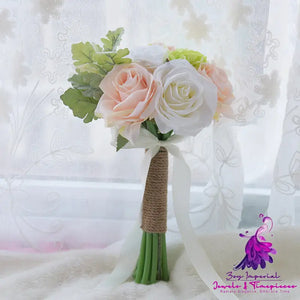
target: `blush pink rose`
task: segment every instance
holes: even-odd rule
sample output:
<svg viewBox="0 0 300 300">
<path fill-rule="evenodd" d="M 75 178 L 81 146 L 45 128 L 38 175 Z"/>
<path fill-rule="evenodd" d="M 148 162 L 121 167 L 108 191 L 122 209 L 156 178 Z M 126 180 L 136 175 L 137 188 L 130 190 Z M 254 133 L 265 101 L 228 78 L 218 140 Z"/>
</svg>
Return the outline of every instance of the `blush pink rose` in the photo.
<svg viewBox="0 0 300 300">
<path fill-rule="evenodd" d="M 218 90 L 218 101 L 217 108 L 215 116 L 215 119 L 218 119 L 220 114 L 230 118 L 234 117 L 233 116 L 233 112 L 231 106 L 234 99 L 233 90 L 232 86 L 227 76 L 227 75 L 223 69 L 219 68 L 214 64 L 210 64 L 206 63 L 206 64 L 201 65 L 199 69 L 198 68 L 199 73 L 205 76 L 211 80 L 216 86 Z"/>
<path fill-rule="evenodd" d="M 123 136 L 131 141 L 135 140 L 138 137 L 141 123 L 145 120 L 152 117 L 157 102 L 159 98 L 160 86 L 153 78 L 152 74 L 145 68 L 140 65 L 131 62 L 130 64 L 116 65 L 105 77 L 100 83 L 100 87 L 103 92 L 95 112 L 95 116 L 104 118 L 107 127 L 116 127 Z"/>
</svg>

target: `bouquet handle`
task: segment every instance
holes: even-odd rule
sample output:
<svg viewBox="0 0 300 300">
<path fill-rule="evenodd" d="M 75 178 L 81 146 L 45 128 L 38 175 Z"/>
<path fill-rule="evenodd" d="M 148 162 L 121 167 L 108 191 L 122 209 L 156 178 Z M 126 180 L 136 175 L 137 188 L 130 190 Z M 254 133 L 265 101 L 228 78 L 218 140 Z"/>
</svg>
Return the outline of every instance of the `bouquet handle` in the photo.
<svg viewBox="0 0 300 300">
<path fill-rule="evenodd" d="M 142 223 L 141 227 L 143 232 L 139 256 L 134 276 L 136 283 L 151 284 L 159 280 L 169 281 L 169 277 L 167 258 L 165 233 L 167 229 L 167 199 L 168 177 L 168 152 L 166 148 L 160 147 L 159 151 L 151 160 L 147 176 L 143 199 L 142 212 Z"/>
</svg>

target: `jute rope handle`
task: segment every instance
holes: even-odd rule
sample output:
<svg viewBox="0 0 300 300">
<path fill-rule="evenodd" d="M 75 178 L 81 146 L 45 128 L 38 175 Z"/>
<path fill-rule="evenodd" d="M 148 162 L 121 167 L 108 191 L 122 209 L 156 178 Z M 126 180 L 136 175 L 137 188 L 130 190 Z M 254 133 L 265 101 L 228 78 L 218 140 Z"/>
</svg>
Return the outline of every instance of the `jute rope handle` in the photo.
<svg viewBox="0 0 300 300">
<path fill-rule="evenodd" d="M 166 232 L 167 228 L 167 199 L 168 177 L 168 151 L 164 147 L 160 147 L 159 151 L 151 160 L 147 176 L 143 199 L 142 212 L 142 223 L 141 227 L 145 232 L 156 233 L 162 233 Z"/>
</svg>

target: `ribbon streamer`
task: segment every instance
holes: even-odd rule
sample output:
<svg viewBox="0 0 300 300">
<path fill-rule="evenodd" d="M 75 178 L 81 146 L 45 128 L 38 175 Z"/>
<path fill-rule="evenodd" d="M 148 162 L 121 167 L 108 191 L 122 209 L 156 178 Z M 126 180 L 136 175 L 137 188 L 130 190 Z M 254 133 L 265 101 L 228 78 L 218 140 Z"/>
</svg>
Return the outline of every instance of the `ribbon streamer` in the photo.
<svg viewBox="0 0 300 300">
<path fill-rule="evenodd" d="M 154 157 L 161 147 L 165 147 L 174 158 L 172 188 L 174 211 L 178 227 L 181 234 L 185 249 L 192 264 L 200 277 L 212 292 L 216 295 L 218 299 L 227 299 L 225 300 L 239 299 L 233 294 L 220 294 L 219 291 L 212 288 L 214 280 L 220 285 L 226 285 L 214 269 L 205 251 L 201 245 L 198 238 L 193 229 L 189 216 L 189 204 L 190 196 L 191 174 L 190 169 L 183 157 L 178 147 L 174 144 L 180 142 L 184 138 L 175 135 L 164 141 L 159 140 L 147 130 L 141 129 L 139 137 L 135 143 L 129 143 L 123 148 L 144 148 L 149 150 L 146 153 L 143 166 L 149 166 L 152 157 Z M 119 261 L 114 270 L 108 278 L 98 286 L 102 288 L 115 288 L 129 278 L 132 274 L 136 265 L 139 252 L 139 247 L 141 239 L 141 235 L 140 222 L 138 222 L 133 229 L 125 241 L 121 253 Z"/>
</svg>

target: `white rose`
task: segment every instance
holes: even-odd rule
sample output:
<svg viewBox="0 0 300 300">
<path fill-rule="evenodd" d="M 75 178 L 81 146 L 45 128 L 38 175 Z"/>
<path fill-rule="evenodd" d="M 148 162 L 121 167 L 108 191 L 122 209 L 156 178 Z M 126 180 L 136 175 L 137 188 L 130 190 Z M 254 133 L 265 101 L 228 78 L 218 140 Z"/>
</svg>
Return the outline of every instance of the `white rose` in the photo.
<svg viewBox="0 0 300 300">
<path fill-rule="evenodd" d="M 164 63 L 168 55 L 167 48 L 164 47 L 159 45 L 148 45 L 150 46 L 142 47 L 138 47 L 130 51 L 130 56 L 134 62 L 136 62 L 140 64 L 150 70 L 153 71 L 155 68 Z"/>
<path fill-rule="evenodd" d="M 200 132 L 202 128 L 208 126 L 212 120 L 217 107 L 217 87 L 205 77 L 198 73 L 196 69 L 186 60 L 178 59 L 166 63 L 158 67 L 153 74 L 155 80 L 161 83 L 163 90 L 162 95 L 157 103 L 156 109 L 155 120 L 158 126 L 159 130 L 163 133 L 173 130 L 175 134 L 182 135 L 193 136 Z"/>
</svg>

